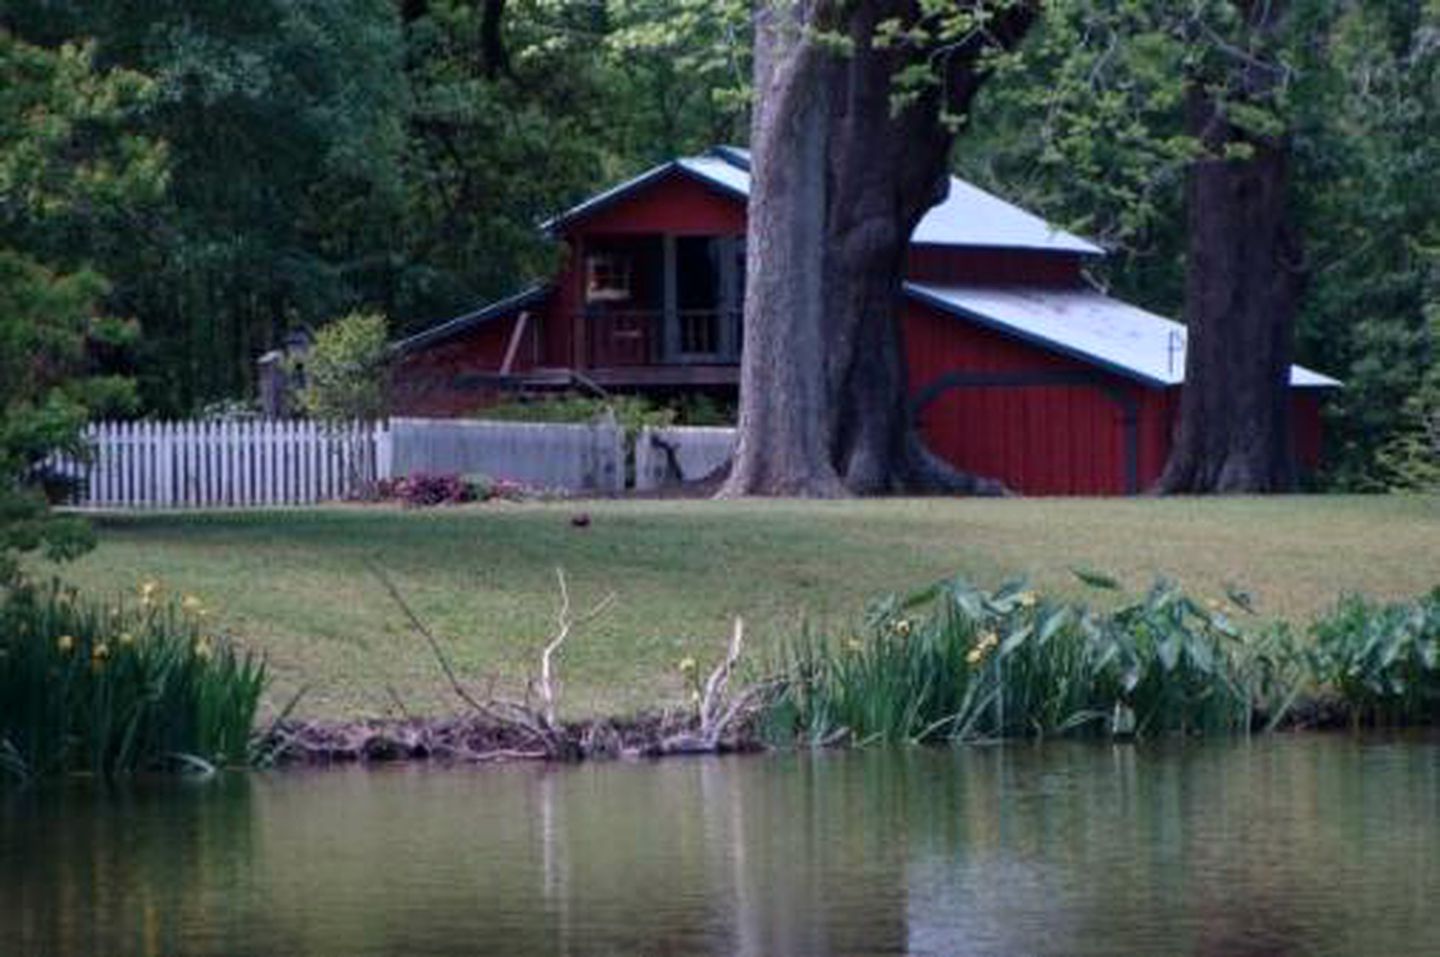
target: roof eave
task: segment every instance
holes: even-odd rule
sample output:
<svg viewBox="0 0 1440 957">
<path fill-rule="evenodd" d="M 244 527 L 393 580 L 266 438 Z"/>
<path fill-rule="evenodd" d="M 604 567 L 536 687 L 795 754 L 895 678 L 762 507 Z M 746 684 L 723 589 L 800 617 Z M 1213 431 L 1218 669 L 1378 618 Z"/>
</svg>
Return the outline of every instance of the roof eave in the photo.
<svg viewBox="0 0 1440 957">
<path fill-rule="evenodd" d="M 1082 363 L 1102 369 L 1152 388 L 1166 388 L 1180 383 L 1152 376 L 1135 369 L 1065 345 L 1054 340 L 1033 334 L 958 305 L 907 281 L 903 287 L 905 293 L 921 303 L 953 316 L 963 318 L 988 328 L 1066 356 Z"/>
<path fill-rule="evenodd" d="M 1025 243 L 993 244 L 983 244 L 948 242 L 939 242 L 932 240 L 910 240 L 910 248 L 962 249 L 974 251 L 1016 252 L 1014 251 L 1041 253 L 1052 255 L 1071 255 L 1084 259 L 1102 259 L 1110 254 L 1105 249 L 1078 237 L 1073 237 L 1077 246 L 1034 245 Z"/>
<path fill-rule="evenodd" d="M 388 349 L 392 357 L 402 356 L 465 332 L 517 310 L 536 304 L 550 295 L 553 287 L 548 284 L 535 284 L 513 295 L 488 304 L 482 308 L 442 322 L 391 344 Z"/>
<path fill-rule="evenodd" d="M 688 167 L 685 157 L 667 161 L 608 189 L 540 224 L 541 230 L 552 236 L 575 222 L 593 215 L 623 201 L 635 192 L 675 175 L 682 175 L 725 196 L 743 201 L 749 197 L 746 192 Z"/>
</svg>

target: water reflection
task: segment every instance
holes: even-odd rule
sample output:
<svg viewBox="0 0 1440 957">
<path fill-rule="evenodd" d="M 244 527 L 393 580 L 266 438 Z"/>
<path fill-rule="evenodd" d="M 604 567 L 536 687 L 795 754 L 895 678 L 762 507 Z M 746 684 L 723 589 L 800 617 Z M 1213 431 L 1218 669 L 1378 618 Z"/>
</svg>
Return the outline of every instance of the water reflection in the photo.
<svg viewBox="0 0 1440 957">
<path fill-rule="evenodd" d="M 88 781 L 0 796 L 0 951 L 28 954 L 735 954 L 1111 954 L 1272 955 L 1440 952 L 1440 931 L 1428 914 L 1440 886 L 1440 752 L 1434 742 L 1314 737 L 1168 749 L 1070 745 L 664 762 L 658 764 L 436 771 L 418 768 L 236 776 L 200 785 L 146 783 L 110 790 Z"/>
</svg>

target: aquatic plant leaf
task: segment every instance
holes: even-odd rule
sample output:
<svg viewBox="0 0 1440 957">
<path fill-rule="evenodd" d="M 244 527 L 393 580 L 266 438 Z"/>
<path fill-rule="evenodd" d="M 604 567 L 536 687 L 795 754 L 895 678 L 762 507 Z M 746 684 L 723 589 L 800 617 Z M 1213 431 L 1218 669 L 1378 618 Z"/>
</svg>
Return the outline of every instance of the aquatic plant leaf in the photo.
<svg viewBox="0 0 1440 957">
<path fill-rule="evenodd" d="M 1033 626 L 1027 624 L 1016 629 L 1006 636 L 1000 646 L 1000 655 L 1008 656 L 1025 642 L 1033 632 Z"/>
<path fill-rule="evenodd" d="M 1068 608 L 1061 607 L 1046 617 L 1040 626 L 1037 637 L 1040 644 L 1045 645 L 1062 629 L 1069 620 L 1070 613 Z"/>
<path fill-rule="evenodd" d="M 1239 637 L 1239 632 L 1237 628 L 1228 617 L 1221 613 L 1217 612 L 1209 617 L 1209 623 L 1216 631 L 1225 636 L 1231 638 L 1235 638 Z"/>
<path fill-rule="evenodd" d="M 1118 590 L 1122 587 L 1120 581 L 1111 576 L 1095 570 L 1077 566 L 1070 569 L 1073 575 L 1084 584 L 1090 587 L 1103 590 Z"/>
<path fill-rule="evenodd" d="M 1252 615 L 1257 614 L 1254 602 L 1254 597 L 1248 592 L 1232 584 L 1227 583 L 1224 587 L 1228 599 L 1231 603 Z"/>
<path fill-rule="evenodd" d="M 1167 635 L 1157 644 L 1156 651 L 1159 661 L 1166 672 L 1173 671 L 1178 663 L 1181 649 L 1179 637 L 1174 635 Z"/>
<path fill-rule="evenodd" d="M 1214 667 L 1214 656 L 1208 644 L 1202 640 L 1192 640 L 1186 644 L 1186 653 L 1192 664 L 1201 672 L 1207 674 L 1213 673 Z"/>
</svg>

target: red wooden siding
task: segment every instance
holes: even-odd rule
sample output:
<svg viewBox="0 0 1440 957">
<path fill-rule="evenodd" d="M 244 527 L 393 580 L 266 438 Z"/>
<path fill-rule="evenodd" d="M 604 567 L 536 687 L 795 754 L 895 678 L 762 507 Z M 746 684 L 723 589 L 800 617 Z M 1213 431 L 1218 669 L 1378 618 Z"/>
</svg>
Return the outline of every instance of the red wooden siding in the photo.
<svg viewBox="0 0 1440 957">
<path fill-rule="evenodd" d="M 575 341 L 575 331 L 571 318 L 581 307 L 583 291 L 583 254 L 578 239 L 570 239 L 563 244 L 562 262 L 555 278 L 554 291 L 547 301 L 541 332 L 544 347 L 539 365 L 558 367 L 579 367 L 580 356 Z"/>
<path fill-rule="evenodd" d="M 922 399 L 929 385 L 946 378 L 957 383 L 922 405 L 919 418 L 923 434 L 933 450 L 959 468 L 1002 481 L 1012 490 L 1031 495 L 1117 495 L 1131 490 L 1129 456 L 1134 455 L 1133 491 L 1148 490 L 1160 476 L 1171 448 L 1179 405 L 1180 388 L 1153 388 L 912 302 L 907 308 L 905 332 L 912 390 Z M 1319 463 L 1322 444 L 1320 392 L 1294 391 L 1292 421 L 1296 459 L 1302 470 L 1313 470 Z"/>
<path fill-rule="evenodd" d="M 740 235 L 746 231 L 746 201 L 677 173 L 657 180 L 612 205 L 603 207 L 568 224 L 564 230 L 566 239 L 578 234 L 672 233 L 678 235 Z"/>
<path fill-rule="evenodd" d="M 947 375 L 959 384 L 940 392 L 920 409 L 921 429 L 932 449 L 959 468 L 1002 481 L 1015 491 L 1033 495 L 1083 494 L 1088 495 L 1123 494 L 1127 489 L 1127 412 L 1138 415 L 1135 431 L 1137 468 L 1144 470 L 1143 423 L 1146 417 L 1146 390 L 1080 362 L 913 303 L 908 307 L 905 333 L 912 388 L 919 392 Z"/>
<path fill-rule="evenodd" d="M 1295 448 L 1296 459 L 1302 471 L 1309 472 L 1319 468 L 1323 447 L 1322 393 L 1315 390 L 1292 391 L 1291 427 Z"/>
<path fill-rule="evenodd" d="M 1113 495 L 1149 488 L 1161 473 L 1170 449 L 1178 410 L 1179 388 L 1153 388 L 1096 366 L 909 301 L 904 320 L 905 347 L 922 430 L 933 450 L 960 468 L 1001 481 L 1015 491 L 1032 495 Z M 599 247 L 641 243 L 640 236 L 744 236 L 746 202 L 677 173 L 656 180 L 623 199 L 564 224 L 560 229 L 561 259 L 548 300 L 533 308 L 512 371 L 592 367 L 585 310 L 585 256 Z M 438 416 L 469 414 L 498 396 L 492 377 L 501 368 L 519 313 L 503 315 L 402 357 L 393 371 L 396 413 Z M 907 276 L 916 281 L 1064 286 L 1081 283 L 1081 256 L 1037 251 L 916 246 L 907 254 Z M 1293 425 L 1296 456 L 1303 468 L 1314 469 L 1321 453 L 1321 391 L 1294 391 Z M 603 366 L 629 366 L 654 352 L 638 338 L 631 352 L 599 355 Z M 653 303 L 659 294 L 651 280 L 637 279 L 637 300 Z M 733 378 L 705 382 L 709 388 L 733 388 Z M 695 385 L 698 381 L 667 383 L 672 389 Z M 640 365 L 639 371 L 665 371 Z"/>
<path fill-rule="evenodd" d="M 400 358 L 392 370 L 392 408 L 395 414 L 443 417 L 469 414 L 494 400 L 496 390 L 483 376 L 499 372 L 518 317 L 518 312 L 514 315 L 498 317 L 448 339 L 416 350 Z M 539 314 L 533 311 L 511 367 L 516 371 L 525 371 L 535 366 L 534 358 L 539 347 L 536 331 Z"/>
<path fill-rule="evenodd" d="M 932 450 L 959 468 L 1002 481 L 1008 488 L 1029 495 L 1107 495 L 1123 493 L 1126 481 L 1123 412 L 1102 393 L 1088 386 L 1021 386 L 997 388 L 957 388 L 944 393 L 921 412 L 921 425 Z"/>
</svg>

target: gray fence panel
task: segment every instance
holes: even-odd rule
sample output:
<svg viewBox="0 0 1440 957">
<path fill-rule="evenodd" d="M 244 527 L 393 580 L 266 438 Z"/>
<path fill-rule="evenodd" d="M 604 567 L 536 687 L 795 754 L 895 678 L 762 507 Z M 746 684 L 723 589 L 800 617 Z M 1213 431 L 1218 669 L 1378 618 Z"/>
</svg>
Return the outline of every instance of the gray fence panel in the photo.
<svg viewBox="0 0 1440 957">
<path fill-rule="evenodd" d="M 617 426 L 607 423 L 582 425 L 404 418 L 390 419 L 389 444 L 389 474 L 398 477 L 418 472 L 476 474 L 522 482 L 528 485 L 574 492 L 614 493 L 623 490 L 625 477 L 623 435 Z"/>
<path fill-rule="evenodd" d="M 736 441 L 736 429 L 723 427 L 668 427 L 642 429 L 637 439 L 635 454 L 635 488 L 642 491 L 653 490 L 678 481 L 691 482 L 705 478 L 724 465 L 733 453 Z"/>
</svg>

